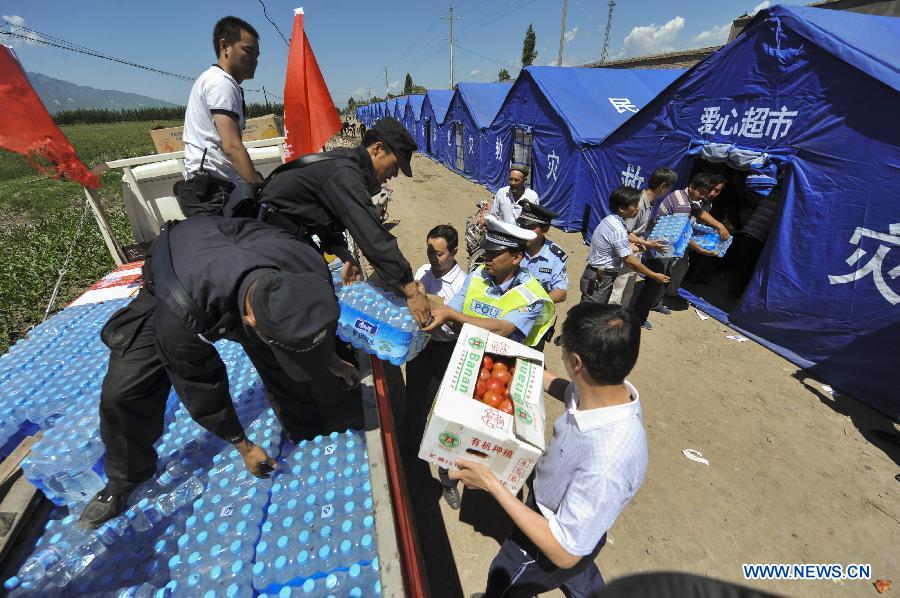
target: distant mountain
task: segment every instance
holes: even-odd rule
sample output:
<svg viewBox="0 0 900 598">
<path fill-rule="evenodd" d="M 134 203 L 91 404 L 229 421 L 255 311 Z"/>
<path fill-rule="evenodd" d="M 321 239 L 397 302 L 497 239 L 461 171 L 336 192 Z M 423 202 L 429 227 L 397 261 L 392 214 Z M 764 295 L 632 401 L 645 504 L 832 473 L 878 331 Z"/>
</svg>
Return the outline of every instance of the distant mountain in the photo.
<svg viewBox="0 0 900 598">
<path fill-rule="evenodd" d="M 153 107 L 172 107 L 176 104 L 137 94 L 111 90 L 103 90 L 74 84 L 67 81 L 57 79 L 38 73 L 28 72 L 27 76 L 47 109 L 52 114 L 65 110 L 101 108 L 116 110 L 130 108 Z"/>
</svg>

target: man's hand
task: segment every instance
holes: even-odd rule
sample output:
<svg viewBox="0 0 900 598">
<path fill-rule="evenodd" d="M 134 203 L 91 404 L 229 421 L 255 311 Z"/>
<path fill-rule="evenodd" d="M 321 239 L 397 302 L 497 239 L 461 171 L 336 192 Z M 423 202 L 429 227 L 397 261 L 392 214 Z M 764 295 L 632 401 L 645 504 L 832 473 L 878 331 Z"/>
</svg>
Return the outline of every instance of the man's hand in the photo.
<svg viewBox="0 0 900 598">
<path fill-rule="evenodd" d="M 420 291 L 415 282 L 410 282 L 402 288 L 407 300 L 407 304 L 411 313 L 420 327 L 431 322 L 431 312 L 426 295 Z"/>
<path fill-rule="evenodd" d="M 655 240 L 647 241 L 646 244 L 647 248 L 654 250 L 658 252 L 662 252 L 666 251 L 670 244 L 664 239 L 657 239 Z"/>
<path fill-rule="evenodd" d="M 431 313 L 433 320 L 430 324 L 422 329 L 426 332 L 432 332 L 440 327 L 444 323 L 449 320 L 454 310 L 445 305 L 441 304 L 432 306 Z"/>
<path fill-rule="evenodd" d="M 727 228 L 724 225 L 720 224 L 716 228 L 717 231 L 721 240 L 727 240 L 731 235 Z"/>
<path fill-rule="evenodd" d="M 460 471 L 449 471 L 448 476 L 453 480 L 461 480 L 467 488 L 478 489 L 493 493 L 497 490 L 500 483 L 488 467 L 481 463 L 468 460 L 461 459 L 455 462 Z"/>
<path fill-rule="evenodd" d="M 258 478 L 269 479 L 268 473 L 274 470 L 278 464 L 260 447 L 245 439 L 234 445 L 240 454 L 249 473 Z"/>
<path fill-rule="evenodd" d="M 651 277 L 657 282 L 661 284 L 666 284 L 670 282 L 670 277 L 664 274 L 660 273 L 656 273 L 654 272 Z"/>
<path fill-rule="evenodd" d="M 342 273 L 341 277 L 343 285 L 347 285 L 360 280 L 361 278 L 361 269 L 358 263 L 354 261 L 345 261 L 342 266 Z"/>
<path fill-rule="evenodd" d="M 358 369 L 350 363 L 343 360 L 333 353 L 328 367 L 330 372 L 342 380 L 347 389 L 354 388 L 361 382 L 361 375 Z"/>
</svg>

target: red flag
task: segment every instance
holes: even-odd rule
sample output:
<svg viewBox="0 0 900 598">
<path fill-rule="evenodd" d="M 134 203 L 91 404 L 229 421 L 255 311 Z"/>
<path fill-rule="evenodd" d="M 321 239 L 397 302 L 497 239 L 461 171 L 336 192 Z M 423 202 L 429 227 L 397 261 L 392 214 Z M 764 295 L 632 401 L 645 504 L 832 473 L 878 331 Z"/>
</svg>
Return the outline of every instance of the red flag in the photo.
<svg viewBox="0 0 900 598">
<path fill-rule="evenodd" d="M 88 169 L 77 156 L 70 142 L 55 124 L 38 96 L 30 84 L 11 47 L 0 45 L 0 104 L 3 108 L 0 112 L 0 148 L 21 154 L 41 172 L 55 178 L 67 177 L 87 187 L 99 188 L 99 177 Z"/>
<path fill-rule="evenodd" d="M 303 9 L 298 7 L 295 11 L 295 18 L 288 58 L 284 97 L 284 114 L 286 137 L 286 160 L 291 160 L 301 155 L 319 151 L 330 138 L 341 129 L 341 122 L 303 27 Z"/>
</svg>

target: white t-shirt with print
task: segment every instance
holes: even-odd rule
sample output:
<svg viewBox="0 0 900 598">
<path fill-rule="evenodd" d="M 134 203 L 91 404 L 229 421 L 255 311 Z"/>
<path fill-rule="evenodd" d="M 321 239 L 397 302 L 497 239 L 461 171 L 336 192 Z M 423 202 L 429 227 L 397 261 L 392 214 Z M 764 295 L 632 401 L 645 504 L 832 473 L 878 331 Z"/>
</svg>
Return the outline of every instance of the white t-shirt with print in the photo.
<svg viewBox="0 0 900 598">
<path fill-rule="evenodd" d="M 245 120 L 241 88 L 234 78 L 219 66 L 214 65 L 202 73 L 195 82 L 191 90 L 186 110 L 183 136 L 185 163 L 188 179 L 199 170 L 202 161 L 204 167 L 212 176 L 235 183 L 240 182 L 241 178 L 225 153 L 219 133 L 213 120 L 213 111 L 220 110 L 231 112 L 237 116 L 239 129 L 243 131 Z M 202 153 L 207 150 L 205 161 Z"/>
</svg>

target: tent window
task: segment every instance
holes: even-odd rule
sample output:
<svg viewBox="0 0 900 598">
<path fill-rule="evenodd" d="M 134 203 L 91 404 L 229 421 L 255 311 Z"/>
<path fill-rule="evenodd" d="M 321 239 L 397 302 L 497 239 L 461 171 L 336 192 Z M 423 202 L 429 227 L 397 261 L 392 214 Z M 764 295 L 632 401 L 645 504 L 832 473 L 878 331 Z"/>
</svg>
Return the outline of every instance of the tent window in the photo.
<svg viewBox="0 0 900 598">
<path fill-rule="evenodd" d="M 456 152 L 455 161 L 456 169 L 460 171 L 464 170 L 464 144 L 463 140 L 464 134 L 464 128 L 462 123 L 455 123 L 454 125 L 456 146 Z"/>
<path fill-rule="evenodd" d="M 512 164 L 520 164 L 528 166 L 529 170 L 533 172 L 532 163 L 532 133 L 521 128 L 514 128 L 514 138 Z"/>
</svg>

